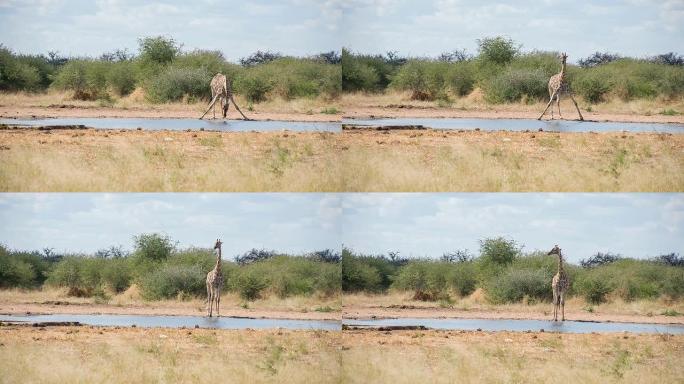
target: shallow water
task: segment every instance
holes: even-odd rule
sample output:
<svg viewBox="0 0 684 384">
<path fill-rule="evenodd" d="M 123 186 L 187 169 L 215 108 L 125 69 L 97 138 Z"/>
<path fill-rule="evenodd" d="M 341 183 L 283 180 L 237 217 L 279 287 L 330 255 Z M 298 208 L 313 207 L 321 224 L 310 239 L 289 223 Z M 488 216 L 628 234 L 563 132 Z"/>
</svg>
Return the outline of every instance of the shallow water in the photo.
<svg viewBox="0 0 684 384">
<path fill-rule="evenodd" d="M 339 122 L 298 122 L 294 121 L 220 120 L 176 119 L 130 118 L 49 118 L 47 119 L 0 119 L 0 124 L 31 126 L 60 126 L 81 125 L 97 129 L 134 129 L 141 128 L 145 130 L 197 130 L 201 129 L 219 131 L 278 131 L 282 130 L 299 131 L 329 131 L 334 132 L 342 130 Z"/>
<path fill-rule="evenodd" d="M 606 132 L 617 131 L 684 133 L 684 125 L 680 124 L 646 123 L 604 122 L 587 121 L 557 120 L 550 121 L 531 119 L 493 119 L 449 118 L 384 118 L 382 119 L 344 119 L 342 124 L 355 125 L 378 126 L 412 126 L 419 125 L 430 128 L 439 129 L 460 129 L 471 130 L 477 128 L 487 131 L 505 130 L 514 131 L 536 131 L 541 128 L 545 131 L 572 132 Z"/>
<path fill-rule="evenodd" d="M 605 333 L 616 332 L 684 334 L 684 325 L 656 324 L 601 322 L 581 322 L 573 321 L 557 322 L 541 320 L 471 319 L 445 319 L 423 318 L 401 318 L 399 319 L 355 320 L 346 319 L 341 322 L 346 325 L 367 326 L 377 327 L 382 326 L 423 326 L 434 329 L 466 330 L 503 331 L 538 331 L 542 329 L 549 332 L 576 333 L 585 333 L 598 332 Z"/>
<path fill-rule="evenodd" d="M 258 329 L 280 328 L 306 330 L 341 330 L 341 325 L 339 321 L 327 320 L 301 320 L 279 319 L 257 319 L 228 317 L 212 318 L 196 316 L 151 316 L 129 315 L 94 315 L 72 314 L 56 314 L 52 315 L 28 315 L 24 316 L 0 315 L 0 321 L 27 322 L 31 323 L 46 322 L 79 322 L 86 325 L 107 326 L 135 326 L 144 328 L 157 327 L 179 328 L 183 327 L 192 328 L 196 325 L 202 328 L 243 329 L 247 328 Z"/>
</svg>

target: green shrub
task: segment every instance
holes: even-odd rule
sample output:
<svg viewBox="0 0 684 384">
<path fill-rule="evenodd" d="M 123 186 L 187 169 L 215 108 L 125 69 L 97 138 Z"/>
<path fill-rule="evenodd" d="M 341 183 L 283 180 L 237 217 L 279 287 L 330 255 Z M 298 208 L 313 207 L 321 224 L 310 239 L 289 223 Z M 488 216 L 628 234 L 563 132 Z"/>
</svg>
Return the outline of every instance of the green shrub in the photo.
<svg viewBox="0 0 684 384">
<path fill-rule="evenodd" d="M 107 260 L 102 267 L 101 277 L 103 282 L 108 288 L 117 293 L 123 292 L 130 287 L 133 276 L 131 263 L 125 258 L 115 259 Z"/>
<path fill-rule="evenodd" d="M 234 83 L 235 91 L 245 97 L 250 102 L 258 103 L 267 100 L 267 95 L 273 88 L 273 84 L 268 79 L 258 76 L 254 73 L 249 73 L 237 79 Z"/>
<path fill-rule="evenodd" d="M 509 303 L 522 301 L 525 297 L 543 301 L 550 301 L 552 297 L 551 282 L 551 277 L 547 271 L 530 269 L 509 269 L 502 274 L 494 278 L 487 282 L 486 290 L 489 299 L 495 303 Z"/>
<path fill-rule="evenodd" d="M 584 275 L 574 283 L 575 290 L 588 302 L 592 304 L 600 304 L 607 301 L 607 295 L 612 292 L 613 288 L 611 284 L 607 278 L 599 273 L 591 273 Z"/>
<path fill-rule="evenodd" d="M 88 264 L 93 262 L 94 259 L 88 259 L 84 257 L 72 256 L 67 256 L 57 263 L 55 267 L 51 272 L 46 282 L 51 285 L 55 286 L 68 288 L 68 294 L 73 296 L 82 297 L 88 297 L 92 295 L 94 291 L 99 285 L 99 278 L 93 266 Z"/>
<path fill-rule="evenodd" d="M 160 261 L 167 260 L 176 246 L 168 236 L 153 233 L 151 234 L 142 234 L 134 237 L 135 253 L 134 251 L 135 256 L 145 260 Z"/>
<path fill-rule="evenodd" d="M 494 63 L 498 65 L 504 65 L 510 62 L 518 53 L 521 47 L 515 43 L 512 39 L 499 36 L 495 37 L 489 37 L 477 40 L 479 48 L 479 57 L 481 60 Z"/>
<path fill-rule="evenodd" d="M 541 100 L 548 98 L 548 78 L 541 69 L 530 70 L 528 69 L 514 69 L 508 68 L 499 74 L 483 82 L 482 85 L 486 100 L 492 103 L 500 103 L 520 101 L 525 95 L 528 99 Z"/>
<path fill-rule="evenodd" d="M 684 297 L 684 268 L 680 267 L 668 268 L 668 270 L 663 281 L 662 293 L 668 296 L 673 299 L 678 299 Z"/>
<path fill-rule="evenodd" d="M 394 289 L 409 290 L 414 292 L 413 298 L 417 300 L 432 301 L 440 300 L 449 298 L 449 284 L 448 277 L 449 271 L 446 267 L 446 263 L 442 263 L 427 261 L 413 261 L 400 269 L 392 285 Z"/>
<path fill-rule="evenodd" d="M 596 103 L 604 101 L 605 97 L 610 91 L 612 86 L 611 85 L 609 79 L 593 71 L 586 71 L 584 74 L 572 83 L 573 90 L 587 101 L 591 103 Z"/>
<path fill-rule="evenodd" d="M 134 65 L 129 62 L 125 61 L 113 64 L 106 76 L 107 82 L 114 91 L 114 92 L 120 96 L 124 96 L 130 94 L 135 89 L 136 83 L 136 75 Z"/>
<path fill-rule="evenodd" d="M 233 284 L 242 299 L 252 301 L 261 297 L 262 292 L 268 285 L 263 276 L 254 270 L 247 270 L 249 271 L 242 272 L 235 276 Z"/>
<path fill-rule="evenodd" d="M 36 273 L 31 264 L 8 253 L 4 247 L 0 247 L 0 288 L 11 288 L 15 287 L 26 288 L 32 287 L 36 285 Z"/>
<path fill-rule="evenodd" d="M 209 99 L 211 95 L 209 84 L 213 76 L 206 68 L 179 68 L 175 66 L 169 66 L 156 76 L 151 79 L 146 85 L 147 96 L 150 101 L 155 102 L 164 102 L 181 101 L 185 96 L 195 100 L 200 99 Z"/>
<path fill-rule="evenodd" d="M 144 298 L 152 300 L 165 299 L 184 297 L 187 295 L 202 296 L 206 295 L 206 272 L 196 265 L 191 266 L 177 265 L 162 265 L 157 269 L 141 278 L 141 291 Z"/>
<path fill-rule="evenodd" d="M 58 73 L 53 84 L 58 89 L 73 91 L 75 99 L 84 100 L 109 99 L 109 95 L 107 89 L 108 85 L 107 80 L 108 71 L 111 63 L 89 60 L 72 60 L 67 63 Z"/>
</svg>

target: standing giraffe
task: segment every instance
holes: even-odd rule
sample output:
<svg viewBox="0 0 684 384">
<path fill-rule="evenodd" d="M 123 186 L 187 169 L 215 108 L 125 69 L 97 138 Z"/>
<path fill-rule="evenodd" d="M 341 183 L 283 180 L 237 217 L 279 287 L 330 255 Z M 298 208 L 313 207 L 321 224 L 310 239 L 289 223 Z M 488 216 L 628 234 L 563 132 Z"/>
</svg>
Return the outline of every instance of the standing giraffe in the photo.
<svg viewBox="0 0 684 384">
<path fill-rule="evenodd" d="M 238 111 L 245 120 L 250 120 L 242 112 L 236 103 L 233 96 L 231 83 L 224 74 L 218 73 L 211 79 L 210 85 L 212 96 L 212 100 L 207 110 L 200 118 L 201 119 L 207 114 L 209 110 L 213 108 L 213 117 L 215 120 L 215 105 L 218 100 L 220 100 L 224 119 L 226 118 L 231 100 Z"/>
<path fill-rule="evenodd" d="M 584 120 L 577 103 L 574 98 L 573 94 L 568 84 L 565 76 L 567 55 L 566 53 L 562 53 L 558 56 L 561 59 L 562 65 L 561 71 L 557 74 L 551 77 L 548 83 L 548 89 L 550 97 L 550 100 L 545 109 L 537 120 L 541 120 L 541 119 L 553 102 L 555 98 L 560 118 L 563 119 L 560 110 L 560 97 L 566 94 L 569 95 L 575 106 L 582 122 Z M 554 119 L 553 112 L 553 108 L 551 108 L 552 116 L 552 120 Z"/>
<path fill-rule="evenodd" d="M 561 321 L 564 321 L 564 298 L 569 288 L 570 279 L 563 268 L 563 258 L 561 250 L 556 244 L 554 247 L 547 255 L 558 255 L 558 269 L 556 274 L 552 280 L 553 299 L 554 309 L 554 321 L 557 321 L 559 307 L 561 311 Z"/>
<path fill-rule="evenodd" d="M 223 282 L 223 276 L 221 270 L 222 259 L 221 256 L 221 248 L 222 242 L 218 238 L 213 249 L 217 251 L 217 258 L 215 267 L 207 274 L 206 282 L 208 299 L 208 316 L 212 318 L 213 312 L 213 305 L 215 301 L 216 306 L 217 316 L 220 316 L 219 305 L 220 307 L 220 299 Z"/>
</svg>

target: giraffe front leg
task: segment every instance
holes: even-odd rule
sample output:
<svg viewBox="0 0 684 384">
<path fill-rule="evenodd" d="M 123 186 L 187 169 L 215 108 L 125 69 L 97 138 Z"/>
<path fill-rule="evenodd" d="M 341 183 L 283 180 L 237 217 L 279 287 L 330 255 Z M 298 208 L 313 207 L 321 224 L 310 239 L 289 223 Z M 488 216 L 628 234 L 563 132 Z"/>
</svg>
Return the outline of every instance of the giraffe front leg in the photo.
<svg viewBox="0 0 684 384">
<path fill-rule="evenodd" d="M 557 106 L 559 115 L 559 119 L 562 119 L 562 116 L 560 108 L 560 95 L 558 95 L 556 101 Z"/>
<path fill-rule="evenodd" d="M 538 118 L 537 120 L 541 120 L 544 115 L 548 109 L 549 107 L 552 103 L 554 99 L 555 93 L 551 96 L 549 103 L 548 101 L 548 103 L 546 107 L 542 113 Z M 552 108 L 552 112 L 553 114 L 553 110 Z"/>
<path fill-rule="evenodd" d="M 238 111 L 242 116 L 244 120 L 252 120 L 248 118 L 247 118 L 236 103 L 232 95 L 231 94 L 230 99 Z"/>
<path fill-rule="evenodd" d="M 580 118 L 580 121 L 582 121 L 584 120 L 577 103 L 574 98 L 571 92 L 570 95 L 572 101 L 574 105 L 575 106 Z"/>
<path fill-rule="evenodd" d="M 218 290 L 217 295 L 217 300 L 216 304 L 217 312 L 217 317 L 220 317 L 220 307 L 221 293 L 221 289 L 220 287 L 216 290 Z"/>
<path fill-rule="evenodd" d="M 564 293 L 561 293 L 560 297 L 561 315 L 561 321 L 564 321 Z"/>
</svg>

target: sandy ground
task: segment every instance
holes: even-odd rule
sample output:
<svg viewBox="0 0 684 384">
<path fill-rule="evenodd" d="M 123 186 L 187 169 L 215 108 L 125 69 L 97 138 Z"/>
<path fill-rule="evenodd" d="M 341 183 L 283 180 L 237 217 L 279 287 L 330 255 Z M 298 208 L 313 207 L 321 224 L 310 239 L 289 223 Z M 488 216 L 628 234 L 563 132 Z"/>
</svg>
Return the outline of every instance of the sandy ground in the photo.
<svg viewBox="0 0 684 384">
<path fill-rule="evenodd" d="M 206 302 L 200 299 L 147 301 L 140 298 L 136 288 L 132 288 L 127 291 L 111 297 L 105 304 L 94 298 L 79 298 L 68 296 L 63 289 L 31 290 L 27 291 L 17 290 L 0 290 L 0 314 L 18 315 L 31 314 L 111 314 L 134 315 L 177 315 L 204 316 L 206 312 Z M 292 297 L 282 299 L 275 297 L 270 297 L 251 302 L 245 303 L 234 293 L 226 293 L 222 295 L 221 308 L 221 315 L 227 317 L 327 320 L 340 320 L 340 298 Z"/>
<path fill-rule="evenodd" d="M 500 109 L 484 109 L 464 110 L 447 108 L 427 107 L 415 107 L 410 106 L 363 106 L 352 108 L 347 108 L 343 117 L 352 119 L 381 118 L 475 118 L 498 119 L 537 119 L 541 111 L 533 110 L 509 110 L 504 107 Z M 684 123 L 684 115 L 669 116 L 665 115 L 644 115 L 609 113 L 583 112 L 584 120 L 591 121 L 662 123 Z M 576 113 L 564 115 L 566 120 L 575 120 L 579 118 Z M 544 120 L 550 120 L 551 116 L 544 116 Z"/>
<path fill-rule="evenodd" d="M 345 118 L 477 118 L 537 119 L 547 104 L 539 102 L 531 103 L 490 104 L 485 102 L 482 94 L 478 89 L 467 96 L 455 99 L 448 105 L 442 105 L 437 101 L 421 101 L 411 100 L 409 93 L 391 92 L 376 94 L 344 94 L 340 102 Z M 592 105 L 580 101 L 580 109 L 585 120 L 624 122 L 684 123 L 684 100 L 668 102 L 642 99 L 626 102 L 619 100 Z M 580 118 L 570 100 L 562 99 L 561 110 L 563 118 L 572 120 Z M 667 115 L 662 113 L 666 108 L 678 112 L 673 115 Z M 551 115 L 549 110 L 543 119 L 550 119 Z M 556 110 L 555 117 L 559 118 Z"/>
<path fill-rule="evenodd" d="M 402 318 L 449 318 L 552 320 L 553 304 L 543 302 L 531 304 L 517 303 L 496 305 L 488 303 L 481 289 L 477 291 L 468 297 L 454 299 L 452 303 L 445 307 L 433 302 L 417 301 L 412 299 L 411 293 L 393 292 L 382 295 L 350 294 L 343 295 L 342 319 Z M 627 302 L 617 299 L 598 305 L 588 305 L 582 298 L 572 297 L 567 299 L 565 308 L 566 320 L 609 322 L 647 323 L 668 324 L 684 324 L 684 301 L 671 302 L 666 300 L 642 300 Z M 666 310 L 681 314 L 678 316 L 664 316 Z"/>
<path fill-rule="evenodd" d="M 472 310 L 437 308 L 370 308 L 348 307 L 344 306 L 342 315 L 343 319 L 371 319 L 394 318 L 441 318 L 496 319 L 537 320 L 552 320 L 552 313 L 518 311 L 501 309 L 483 310 Z M 633 314 L 599 313 L 591 313 L 576 309 L 566 310 L 565 314 L 566 320 L 581 321 L 637 323 L 670 324 L 684 324 L 684 316 L 673 316 L 655 315 L 649 316 Z M 548 311 L 553 311 L 550 303 Z"/>
<path fill-rule="evenodd" d="M 199 112 L 185 108 L 174 108 L 173 106 L 133 107 L 127 109 L 106 107 L 82 107 L 66 104 L 61 104 L 50 107 L 30 106 L 0 106 L 0 118 L 15 118 L 19 119 L 28 118 L 199 118 L 203 112 Z M 243 111 L 247 117 L 254 120 L 308 121 L 315 122 L 330 122 L 339 121 L 340 117 L 335 115 L 277 112 Z M 231 109 L 228 115 L 228 119 L 242 119 L 241 115 Z M 211 111 L 204 119 L 212 119 Z"/>
<path fill-rule="evenodd" d="M 106 314 L 129 315 L 157 315 L 180 316 L 206 316 L 206 311 L 201 307 L 193 307 L 182 305 L 156 305 L 152 302 L 148 305 L 129 305 L 123 306 L 100 304 L 61 304 L 48 303 L 44 304 L 32 303 L 24 304 L 0 304 L 0 314 L 10 315 L 41 314 Z M 303 312 L 273 309 L 246 309 L 226 306 L 222 305 L 221 312 L 221 317 L 237 317 L 281 319 L 324 320 L 339 320 L 340 316 L 339 312 Z"/>
</svg>

